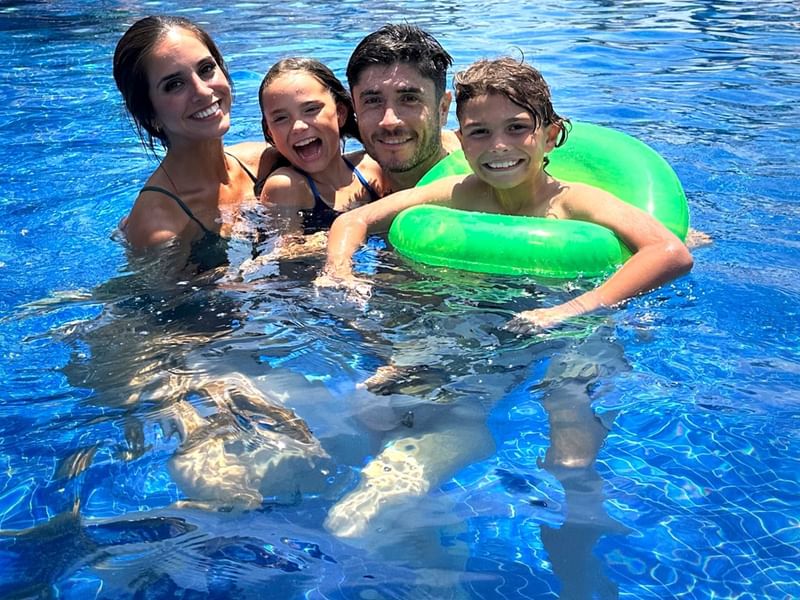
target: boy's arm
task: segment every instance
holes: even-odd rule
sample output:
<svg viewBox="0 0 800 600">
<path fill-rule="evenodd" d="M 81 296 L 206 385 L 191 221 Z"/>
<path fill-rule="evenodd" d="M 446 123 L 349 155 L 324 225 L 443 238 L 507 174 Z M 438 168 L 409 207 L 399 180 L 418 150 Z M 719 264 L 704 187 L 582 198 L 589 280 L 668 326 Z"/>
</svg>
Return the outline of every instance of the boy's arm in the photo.
<svg viewBox="0 0 800 600">
<path fill-rule="evenodd" d="M 601 308 L 610 308 L 627 299 L 652 290 L 688 272 L 693 266 L 692 256 L 684 243 L 649 214 L 620 200 L 609 193 L 576 184 L 568 184 L 576 187 L 573 198 L 565 202 L 565 211 L 570 218 L 597 223 L 613 231 L 633 253 L 623 266 L 597 288 L 583 294 L 568 302 L 551 308 L 522 312 L 507 325 L 510 330 L 520 331 L 551 327 L 568 318 L 588 313 Z M 580 188 L 592 190 L 587 193 Z"/>
</svg>

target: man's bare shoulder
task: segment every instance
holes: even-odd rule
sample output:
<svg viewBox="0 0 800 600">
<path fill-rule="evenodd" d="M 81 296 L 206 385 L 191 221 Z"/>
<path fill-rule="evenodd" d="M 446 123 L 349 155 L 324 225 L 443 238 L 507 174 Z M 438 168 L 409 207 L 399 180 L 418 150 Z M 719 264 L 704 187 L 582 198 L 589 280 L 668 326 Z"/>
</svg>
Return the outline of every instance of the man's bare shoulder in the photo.
<svg viewBox="0 0 800 600">
<path fill-rule="evenodd" d="M 443 148 L 448 154 L 461 149 L 461 145 L 459 140 L 455 132 L 451 130 L 442 130 L 441 139 Z"/>
</svg>

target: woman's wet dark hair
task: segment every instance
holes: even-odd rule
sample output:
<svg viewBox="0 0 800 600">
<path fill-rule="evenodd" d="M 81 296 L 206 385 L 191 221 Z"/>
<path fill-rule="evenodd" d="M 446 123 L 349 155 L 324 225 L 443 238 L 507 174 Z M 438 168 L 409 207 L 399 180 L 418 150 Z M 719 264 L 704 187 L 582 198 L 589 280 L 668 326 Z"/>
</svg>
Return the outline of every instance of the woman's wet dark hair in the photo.
<svg viewBox="0 0 800 600">
<path fill-rule="evenodd" d="M 540 72 L 528 64 L 510 57 L 504 57 L 491 60 L 480 60 L 470 65 L 467 69 L 456 74 L 454 81 L 456 104 L 456 114 L 460 122 L 465 105 L 470 99 L 489 94 L 501 94 L 531 114 L 536 127 L 555 124 L 561 129 L 556 144 L 557 148 L 566 142 L 571 122 L 556 113 L 552 105 L 550 89 Z M 549 162 L 545 156 L 545 166 Z"/>
<path fill-rule="evenodd" d="M 260 86 L 258 95 L 262 116 L 262 131 L 266 141 L 274 145 L 272 138 L 269 133 L 265 115 L 266 111 L 263 102 L 263 93 L 267 86 L 280 76 L 292 72 L 302 72 L 307 73 L 313 77 L 329 91 L 333 97 L 336 104 L 344 106 L 347 114 L 344 125 L 340 129 L 340 140 L 344 141 L 345 137 L 351 137 L 361 142 L 357 124 L 352 100 L 350 95 L 341 82 L 329 68 L 319 61 L 313 59 L 300 57 L 292 57 L 280 60 L 271 67 L 265 76 Z"/>
<path fill-rule="evenodd" d="M 186 18 L 173 16 L 148 16 L 134 23 L 125 33 L 117 44 L 113 60 L 113 76 L 143 145 L 155 154 L 155 140 L 158 139 L 164 148 L 170 145 L 165 133 L 156 126 L 156 116 L 149 93 L 149 83 L 147 75 L 147 61 L 156 45 L 172 30 L 179 28 L 188 31 L 206 46 L 232 88 L 233 84 L 219 49 L 206 31 Z"/>
<path fill-rule="evenodd" d="M 364 38 L 357 46 L 350 57 L 346 72 L 347 79 L 351 90 L 358 84 L 361 75 L 364 70 L 374 65 L 389 66 L 399 63 L 411 65 L 423 76 L 434 82 L 437 102 L 442 99 L 446 86 L 447 69 L 452 65 L 452 58 L 433 36 L 416 26 L 405 24 L 387 24 Z"/>
</svg>

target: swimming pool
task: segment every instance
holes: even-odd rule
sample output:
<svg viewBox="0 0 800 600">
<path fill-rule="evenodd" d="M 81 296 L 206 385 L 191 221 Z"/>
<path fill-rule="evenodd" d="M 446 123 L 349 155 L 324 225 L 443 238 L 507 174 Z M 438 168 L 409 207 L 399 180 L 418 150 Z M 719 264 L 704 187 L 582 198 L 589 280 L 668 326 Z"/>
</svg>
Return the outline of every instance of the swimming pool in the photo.
<svg viewBox="0 0 800 600">
<path fill-rule="evenodd" d="M 524 6 L 517 2 L 234 2 L 222 7 L 191 7 L 184 2 L 62 1 L 6 1 L 0 9 L 0 47 L 7 62 L 0 76 L 3 171 L 0 193 L 0 597 L 133 598 L 209 597 L 340 598 L 613 598 L 799 598 L 800 499 L 799 186 L 796 143 L 800 133 L 800 8 L 793 2 L 594 2 L 583 0 Z M 562 334 L 523 340 L 498 329 L 512 311 L 553 302 L 570 290 L 534 282 L 411 267 L 377 245 L 363 257 L 379 284 L 367 306 L 310 287 L 318 262 L 299 263 L 245 287 L 224 290 L 187 286 L 153 292 L 128 272 L 123 248 L 108 237 L 153 166 L 129 127 L 111 77 L 111 56 L 118 37 L 137 17 L 153 12 L 183 14 L 208 26 L 229 63 L 237 89 L 230 143 L 259 136 L 257 87 L 269 64 L 289 54 L 313 55 L 341 75 L 350 51 L 365 33 L 390 20 L 408 20 L 433 32 L 462 68 L 476 58 L 520 51 L 548 78 L 560 114 L 617 128 L 648 142 L 672 163 L 687 190 L 693 226 L 714 236 L 714 244 L 697 250 L 692 274 L 611 314 L 586 320 Z M 292 402 L 318 436 L 340 442 L 329 489 L 319 494 L 277 496 L 254 510 L 233 512 L 176 504 L 184 498 L 167 467 L 178 446 L 157 401 L 129 402 L 131 373 L 147 374 L 158 387 L 172 374 L 188 372 L 215 378 L 236 371 Z M 434 403 L 468 407 L 481 417 L 453 430 L 467 443 L 481 428 L 495 444 L 418 503 L 398 509 L 393 524 L 365 545 L 335 538 L 322 529 L 324 515 L 380 441 L 385 417 Z M 391 396 L 371 396 L 356 386 L 391 356 L 431 367 L 418 390 L 410 386 Z M 432 424 L 443 435 L 451 431 L 447 414 Z M 254 429 L 255 416 L 241 414 L 241 429 Z M 358 411 L 373 427 L 352 425 Z M 572 469 L 553 466 L 566 457 Z"/>
</svg>

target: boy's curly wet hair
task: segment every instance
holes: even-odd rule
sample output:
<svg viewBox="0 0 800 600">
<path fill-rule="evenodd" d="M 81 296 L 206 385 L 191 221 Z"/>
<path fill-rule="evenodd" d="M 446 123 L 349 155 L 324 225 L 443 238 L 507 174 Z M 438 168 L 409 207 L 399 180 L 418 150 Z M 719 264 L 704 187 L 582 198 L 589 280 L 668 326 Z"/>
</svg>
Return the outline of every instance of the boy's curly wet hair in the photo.
<svg viewBox="0 0 800 600">
<path fill-rule="evenodd" d="M 570 121 L 557 114 L 552 106 L 550 88 L 539 71 L 528 64 L 510 57 L 502 57 L 491 60 L 479 60 L 454 76 L 457 118 L 461 120 L 465 105 L 470 99 L 489 94 L 501 94 L 528 112 L 532 117 L 536 127 L 555 124 L 561 129 L 555 147 L 561 146 L 567 139 Z"/>
</svg>

